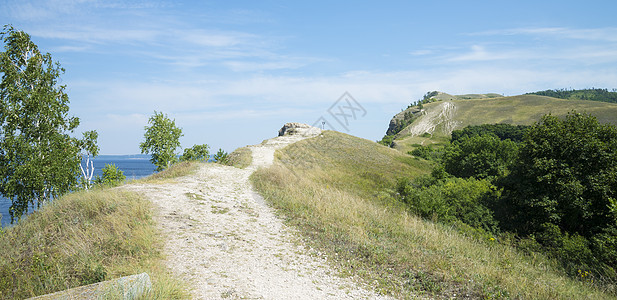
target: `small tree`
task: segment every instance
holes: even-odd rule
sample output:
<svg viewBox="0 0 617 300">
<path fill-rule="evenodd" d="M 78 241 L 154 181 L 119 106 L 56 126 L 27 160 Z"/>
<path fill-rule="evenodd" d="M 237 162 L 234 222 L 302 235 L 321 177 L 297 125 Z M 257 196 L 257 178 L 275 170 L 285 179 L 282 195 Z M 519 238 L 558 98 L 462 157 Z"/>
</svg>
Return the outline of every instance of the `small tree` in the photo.
<svg viewBox="0 0 617 300">
<path fill-rule="evenodd" d="M 34 204 L 38 207 L 43 202 L 48 201 L 76 188 L 77 179 L 80 174 L 80 147 L 85 143 L 71 136 L 79 124 L 79 119 L 69 115 L 69 99 L 64 86 L 58 84 L 58 78 L 64 71 L 58 62 L 54 62 L 49 52 L 43 55 L 25 32 L 16 30 L 7 24 L 0 36 L 4 44 L 4 52 L 0 52 L 0 72 L 2 79 L 0 86 L 0 193 L 13 202 L 10 208 L 11 219 L 20 218 L 27 210 L 29 206 Z"/>
<path fill-rule="evenodd" d="M 176 127 L 175 120 L 171 120 L 161 112 L 157 112 L 155 111 L 153 116 L 150 117 L 148 122 L 149 126 L 144 127 L 146 131 L 144 135 L 145 141 L 140 144 L 141 154 L 151 154 L 151 158 L 150 161 L 157 167 L 156 171 L 160 171 L 170 166 L 178 160 L 176 150 L 180 145 L 179 138 L 183 136 L 181 128 Z"/>
<path fill-rule="evenodd" d="M 218 152 L 214 155 L 213 160 L 218 163 L 224 164 L 228 162 L 228 153 L 224 151 L 225 150 L 219 148 Z"/>
<path fill-rule="evenodd" d="M 115 186 L 120 184 L 127 178 L 123 173 L 123 171 L 118 168 L 113 164 L 106 164 L 102 171 L 102 176 L 98 176 L 94 179 L 96 184 L 111 186 Z"/>
<path fill-rule="evenodd" d="M 201 161 L 208 160 L 209 158 L 209 147 L 206 143 L 201 145 L 194 145 L 193 147 L 184 149 L 184 152 L 180 159 L 183 161 L 194 161 L 192 160 Z"/>
</svg>

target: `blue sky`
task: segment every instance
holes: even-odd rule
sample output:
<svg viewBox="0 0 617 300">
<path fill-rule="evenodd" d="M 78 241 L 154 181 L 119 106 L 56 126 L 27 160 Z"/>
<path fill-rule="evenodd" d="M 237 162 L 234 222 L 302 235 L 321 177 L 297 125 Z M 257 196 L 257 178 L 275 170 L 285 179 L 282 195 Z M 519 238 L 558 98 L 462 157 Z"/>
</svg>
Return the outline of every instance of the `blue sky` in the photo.
<svg viewBox="0 0 617 300">
<path fill-rule="evenodd" d="M 147 119 L 155 110 L 167 113 L 183 130 L 182 147 L 206 143 L 215 149 L 222 148 L 228 151 L 272 137 L 285 122 L 313 123 L 323 117 L 334 129 L 375 141 L 382 137 L 392 116 L 428 91 L 438 90 L 454 94 L 493 92 L 508 95 L 555 88 L 617 88 L 617 22 L 614 17 L 616 1 L 255 1 L 120 1 L 86 0 L 18 1 L 0 0 L 0 20 L 28 33 L 43 52 L 49 52 L 67 71 L 62 77 L 71 101 L 71 112 L 82 120 L 80 130 L 97 130 L 102 154 L 138 154 Z M 327 111 L 347 91 L 363 110 L 342 127 Z"/>
</svg>

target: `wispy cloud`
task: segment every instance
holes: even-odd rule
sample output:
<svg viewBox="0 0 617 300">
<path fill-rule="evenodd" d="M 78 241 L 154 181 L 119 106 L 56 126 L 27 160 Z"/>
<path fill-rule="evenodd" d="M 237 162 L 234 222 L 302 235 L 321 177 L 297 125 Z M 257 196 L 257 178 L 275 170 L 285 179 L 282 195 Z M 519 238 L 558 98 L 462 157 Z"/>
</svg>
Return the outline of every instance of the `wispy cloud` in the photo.
<svg viewBox="0 0 617 300">
<path fill-rule="evenodd" d="M 518 28 L 498 30 L 480 31 L 482 32 L 471 33 L 468 35 L 477 36 L 514 35 L 528 35 L 559 38 L 568 39 L 588 40 L 610 42 L 617 42 L 617 27 L 594 28 L 584 29 L 578 29 L 563 27 L 531 27 L 527 28 Z"/>
<path fill-rule="evenodd" d="M 472 45 L 468 52 L 463 53 L 454 55 L 446 59 L 446 61 L 453 62 L 464 62 L 487 61 L 509 60 L 516 59 L 520 59 L 524 57 L 529 58 L 529 54 L 522 51 L 515 51 L 511 50 L 503 51 L 491 51 L 487 50 L 485 46 L 477 45 Z"/>
</svg>

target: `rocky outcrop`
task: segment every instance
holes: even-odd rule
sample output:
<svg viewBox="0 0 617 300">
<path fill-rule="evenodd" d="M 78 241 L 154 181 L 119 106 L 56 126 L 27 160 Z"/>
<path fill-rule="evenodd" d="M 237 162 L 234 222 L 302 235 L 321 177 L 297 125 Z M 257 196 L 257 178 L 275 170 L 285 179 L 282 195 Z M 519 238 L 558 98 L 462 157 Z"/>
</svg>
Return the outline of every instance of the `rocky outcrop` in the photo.
<svg viewBox="0 0 617 300">
<path fill-rule="evenodd" d="M 321 129 L 302 123 L 291 122 L 285 124 L 278 132 L 278 136 L 292 135 L 307 136 L 313 136 L 317 135 L 321 133 Z"/>
</svg>

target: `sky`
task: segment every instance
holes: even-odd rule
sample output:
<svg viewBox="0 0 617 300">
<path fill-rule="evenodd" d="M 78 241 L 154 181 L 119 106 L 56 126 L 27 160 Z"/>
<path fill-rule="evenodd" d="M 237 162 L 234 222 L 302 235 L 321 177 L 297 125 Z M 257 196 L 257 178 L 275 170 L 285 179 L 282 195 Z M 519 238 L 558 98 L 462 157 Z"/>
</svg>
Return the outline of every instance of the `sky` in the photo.
<svg viewBox="0 0 617 300">
<path fill-rule="evenodd" d="M 9 24 L 29 34 L 42 52 L 48 52 L 67 71 L 60 77 L 70 98 L 70 113 L 82 120 L 78 131 L 98 130 L 100 154 L 137 154 L 150 116 L 156 111 L 164 113 L 183 129 L 182 148 L 207 143 L 213 152 L 220 148 L 228 152 L 275 136 L 285 122 L 300 122 L 335 130 L 371 140 L 381 140 L 392 116 L 430 91 L 437 90 L 453 94 L 480 93 L 499 93 L 507 96 L 548 89 L 575 88 L 617 88 L 617 1 L 335 1 L 134 1 L 112 0 L 0 0 L 0 24 Z"/>
</svg>

